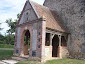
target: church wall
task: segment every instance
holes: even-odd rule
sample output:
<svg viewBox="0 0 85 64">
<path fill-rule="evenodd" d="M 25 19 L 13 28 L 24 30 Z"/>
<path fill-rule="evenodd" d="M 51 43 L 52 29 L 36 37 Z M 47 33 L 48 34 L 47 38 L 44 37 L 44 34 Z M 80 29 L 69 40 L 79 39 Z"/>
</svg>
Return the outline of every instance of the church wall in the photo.
<svg viewBox="0 0 85 64">
<path fill-rule="evenodd" d="M 84 19 L 85 15 L 85 1 L 83 0 L 46 0 L 44 4 L 45 6 L 49 7 L 49 8 L 57 11 L 60 18 L 60 19 L 64 25 L 68 30 L 71 34 L 69 35 L 70 37 L 69 41 L 70 40 L 68 43 L 68 49 L 70 53 L 71 56 L 75 58 L 85 58 L 85 17 Z"/>
</svg>

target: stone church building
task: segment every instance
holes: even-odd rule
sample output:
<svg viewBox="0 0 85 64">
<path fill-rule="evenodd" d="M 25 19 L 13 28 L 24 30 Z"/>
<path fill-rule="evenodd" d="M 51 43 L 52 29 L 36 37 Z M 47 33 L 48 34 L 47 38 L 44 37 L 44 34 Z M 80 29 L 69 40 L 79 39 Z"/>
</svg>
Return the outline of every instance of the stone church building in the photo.
<svg viewBox="0 0 85 64">
<path fill-rule="evenodd" d="M 35 57 L 36 58 L 40 58 L 40 61 L 42 61 L 54 59 L 61 58 L 65 58 L 70 56 L 76 58 L 85 58 L 85 19 L 84 21 L 85 13 L 85 1 L 83 0 L 76 0 L 78 1 L 72 0 L 45 0 L 43 6 L 31 1 L 27 0 L 23 9 L 20 16 L 19 20 L 17 24 L 15 38 L 15 46 L 14 55 L 22 57 L 31 58 Z"/>
</svg>

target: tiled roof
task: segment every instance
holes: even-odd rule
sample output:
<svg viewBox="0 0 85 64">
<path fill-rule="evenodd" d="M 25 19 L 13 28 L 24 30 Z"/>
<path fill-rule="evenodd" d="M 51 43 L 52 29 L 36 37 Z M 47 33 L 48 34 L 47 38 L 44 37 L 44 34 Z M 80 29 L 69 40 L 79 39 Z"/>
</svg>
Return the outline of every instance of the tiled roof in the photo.
<svg viewBox="0 0 85 64">
<path fill-rule="evenodd" d="M 42 17 L 46 19 L 46 28 L 48 28 L 56 30 L 63 32 L 67 32 L 67 30 L 66 30 L 61 22 L 60 20 L 59 22 L 58 16 L 56 11 L 51 10 L 47 7 L 43 6 L 31 1 L 32 4 L 39 15 L 41 17 Z"/>
</svg>

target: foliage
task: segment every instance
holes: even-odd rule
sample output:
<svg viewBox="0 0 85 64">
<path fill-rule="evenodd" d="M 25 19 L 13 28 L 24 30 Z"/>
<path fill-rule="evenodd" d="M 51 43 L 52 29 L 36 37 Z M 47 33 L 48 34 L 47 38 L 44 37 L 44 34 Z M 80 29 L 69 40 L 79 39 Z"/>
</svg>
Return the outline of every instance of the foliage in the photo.
<svg viewBox="0 0 85 64">
<path fill-rule="evenodd" d="M 14 45 L 2 44 L 0 44 L 0 48 L 14 48 Z"/>
<path fill-rule="evenodd" d="M 14 44 L 15 36 L 13 33 L 15 33 L 15 28 L 19 19 L 20 15 L 21 14 L 17 14 L 17 19 L 13 20 L 12 19 L 12 18 L 6 20 L 6 22 L 8 25 L 9 29 L 7 31 L 7 35 L 4 36 L 0 34 L 0 44 L 9 44 L 13 45 Z M 0 30 L 2 29 L 1 27 Z M 1 24 L 1 23 L 0 22 L 0 24 Z"/>
<path fill-rule="evenodd" d="M 4 29 L 0 27 L 0 30 Z M 1 22 L 0 25 L 1 27 Z"/>
<path fill-rule="evenodd" d="M 0 44 L 9 44 L 13 45 L 14 43 L 14 39 L 15 41 L 13 33 L 12 35 L 7 34 L 9 35 L 4 36 L 0 34 Z"/>
<path fill-rule="evenodd" d="M 85 64 L 85 61 L 83 60 L 71 59 L 58 59 L 56 60 L 51 60 L 44 63 L 42 63 L 35 61 L 21 61 L 16 64 Z"/>
<path fill-rule="evenodd" d="M 17 19 L 13 20 L 12 19 L 12 18 L 6 20 L 6 22 L 8 25 L 9 29 L 7 31 L 7 35 L 4 36 L 0 34 L 0 44 L 9 44 L 13 45 L 14 43 L 15 37 L 14 39 L 15 35 L 12 34 L 15 33 L 15 28 L 17 24 L 18 20 L 20 16 L 20 14 L 17 14 Z"/>
<path fill-rule="evenodd" d="M 30 38 L 28 38 L 28 43 L 26 43 L 26 36 L 24 36 L 24 46 L 27 45 L 28 45 L 28 48 L 30 48 Z"/>
<path fill-rule="evenodd" d="M 12 19 L 12 18 L 6 20 L 6 24 L 7 22 L 9 29 L 10 27 L 10 29 L 6 31 L 10 34 L 11 34 L 15 32 L 15 28 L 19 19 L 20 15 L 21 14 L 17 14 L 17 19 L 13 20 Z"/>
<path fill-rule="evenodd" d="M 14 43 L 14 39 L 15 41 L 14 37 L 16 37 L 12 34 L 10 35 L 5 36 L 6 44 L 10 44 L 13 45 Z"/>
<path fill-rule="evenodd" d="M 0 60 L 11 59 L 9 58 L 13 57 L 13 50 L 0 50 Z"/>
<path fill-rule="evenodd" d="M 7 21 L 6 19 L 6 23 L 9 25 L 7 26 L 11 28 L 8 30 L 7 29 L 7 33 L 11 34 L 15 32 L 15 28 L 17 23 L 15 20 L 14 23 L 12 19 L 8 19 Z"/>
<path fill-rule="evenodd" d="M 4 36 L 0 34 L 0 44 L 3 44 L 4 42 Z"/>
</svg>

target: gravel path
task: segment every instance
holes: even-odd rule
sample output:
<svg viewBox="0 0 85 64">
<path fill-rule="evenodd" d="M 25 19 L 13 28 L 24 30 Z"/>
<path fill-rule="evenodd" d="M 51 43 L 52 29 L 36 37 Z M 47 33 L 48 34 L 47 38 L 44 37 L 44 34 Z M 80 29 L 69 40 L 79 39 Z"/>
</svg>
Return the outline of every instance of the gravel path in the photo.
<svg viewBox="0 0 85 64">
<path fill-rule="evenodd" d="M 2 60 L 1 62 L 0 60 L 0 64 L 14 64 L 18 62 L 19 61 L 13 60 Z"/>
<path fill-rule="evenodd" d="M 0 64 L 7 64 L 5 63 L 1 61 L 0 60 Z"/>
</svg>

